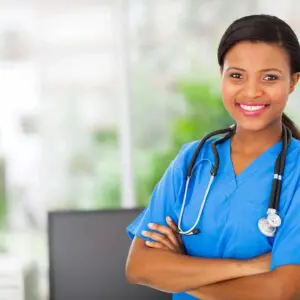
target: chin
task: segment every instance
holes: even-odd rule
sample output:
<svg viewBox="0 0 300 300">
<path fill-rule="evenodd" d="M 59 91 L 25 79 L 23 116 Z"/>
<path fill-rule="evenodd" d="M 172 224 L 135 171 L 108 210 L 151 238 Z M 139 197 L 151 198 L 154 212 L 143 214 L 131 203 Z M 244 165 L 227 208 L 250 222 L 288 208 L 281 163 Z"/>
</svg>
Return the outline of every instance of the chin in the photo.
<svg viewBox="0 0 300 300">
<path fill-rule="evenodd" d="M 248 131 L 260 131 L 265 129 L 270 125 L 266 122 L 255 120 L 248 120 L 250 121 L 246 121 L 238 122 L 237 120 L 237 125 L 239 130 Z"/>
</svg>

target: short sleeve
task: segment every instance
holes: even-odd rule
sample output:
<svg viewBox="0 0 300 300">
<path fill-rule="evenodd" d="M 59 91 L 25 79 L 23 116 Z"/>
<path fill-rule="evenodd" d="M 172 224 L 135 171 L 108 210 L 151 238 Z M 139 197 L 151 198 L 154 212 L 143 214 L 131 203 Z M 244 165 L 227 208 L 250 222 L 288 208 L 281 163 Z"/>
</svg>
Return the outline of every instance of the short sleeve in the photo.
<svg viewBox="0 0 300 300">
<path fill-rule="evenodd" d="M 182 149 L 169 166 L 161 179 L 158 183 L 153 191 L 148 205 L 143 211 L 127 228 L 127 232 L 131 240 L 135 235 L 145 240 L 148 239 L 141 234 L 143 230 L 151 231 L 148 227 L 148 223 L 155 223 L 163 225 L 166 225 L 166 216 L 170 216 L 174 222 L 177 222 L 177 217 L 174 209 L 177 198 L 181 191 L 182 187 L 184 183 L 183 160 Z"/>
<path fill-rule="evenodd" d="M 295 264 L 300 264 L 300 206 L 300 188 L 298 188 L 294 194 L 291 203 L 276 236 L 274 242 L 272 251 L 271 270 L 284 265 Z"/>
</svg>

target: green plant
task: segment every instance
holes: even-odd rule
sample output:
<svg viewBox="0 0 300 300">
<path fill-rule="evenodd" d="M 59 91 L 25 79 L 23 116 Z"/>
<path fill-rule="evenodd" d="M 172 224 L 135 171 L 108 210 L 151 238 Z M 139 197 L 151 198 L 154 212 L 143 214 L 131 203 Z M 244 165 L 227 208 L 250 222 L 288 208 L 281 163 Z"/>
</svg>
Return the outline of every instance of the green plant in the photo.
<svg viewBox="0 0 300 300">
<path fill-rule="evenodd" d="M 157 183 L 172 160 L 176 155 L 183 144 L 199 139 L 207 133 L 216 129 L 225 127 L 232 123 L 232 120 L 224 108 L 219 92 L 215 92 L 214 85 L 208 83 L 183 81 L 176 85 L 175 90 L 182 95 L 185 102 L 185 112 L 173 119 L 171 135 L 171 143 L 168 149 L 163 151 L 155 152 L 149 154 L 148 172 L 146 174 L 137 176 L 137 201 L 139 206 L 144 206 L 148 203 L 150 194 Z"/>
<path fill-rule="evenodd" d="M 149 198 L 153 189 L 172 160 L 176 155 L 183 144 L 199 139 L 207 133 L 213 130 L 227 126 L 233 122 L 223 106 L 220 94 L 215 88 L 213 84 L 208 83 L 185 81 L 181 81 L 175 87 L 175 92 L 181 95 L 183 103 L 185 108 L 183 112 L 173 117 L 171 127 L 169 148 L 162 150 L 151 150 L 146 152 L 143 150 L 138 153 L 138 159 L 134 162 L 136 163 L 135 170 L 138 170 L 135 177 L 137 206 L 145 206 L 149 202 Z M 109 180 L 97 187 L 95 206 L 98 208 L 117 207 L 120 205 L 120 174 L 111 172 L 106 176 Z"/>
</svg>

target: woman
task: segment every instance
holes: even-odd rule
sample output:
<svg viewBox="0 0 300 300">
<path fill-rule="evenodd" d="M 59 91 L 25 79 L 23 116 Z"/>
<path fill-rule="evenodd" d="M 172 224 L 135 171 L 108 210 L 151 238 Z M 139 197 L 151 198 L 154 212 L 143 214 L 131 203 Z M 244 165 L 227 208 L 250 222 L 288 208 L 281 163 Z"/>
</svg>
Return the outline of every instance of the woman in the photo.
<svg viewBox="0 0 300 300">
<path fill-rule="evenodd" d="M 288 100 L 288 96 L 292 93 L 299 79 L 300 65 L 300 47 L 296 35 L 288 25 L 277 17 L 266 15 L 252 15 L 237 20 L 231 24 L 222 37 L 218 51 L 218 58 L 222 79 L 222 97 L 225 108 L 235 121 L 235 125 L 225 141 L 216 145 L 220 160 L 218 172 L 205 198 L 206 187 L 210 182 L 211 165 L 215 162 L 212 144 L 221 137 L 206 140 L 195 162 L 187 191 L 185 195 L 186 177 L 191 160 L 199 141 L 184 146 L 169 167 L 153 192 L 149 205 L 144 211 L 128 228 L 128 233 L 133 240 L 128 258 L 126 272 L 128 280 L 133 283 L 145 285 L 174 294 L 172 299 L 243 299 L 300 299 L 300 133 L 294 124 L 283 112 Z M 265 219 L 270 197 L 273 198 L 276 193 L 280 196 L 278 211 L 279 217 L 271 213 L 273 228 Z M 280 166 L 280 155 L 290 132 L 291 136 L 287 148 L 283 174 L 274 173 L 274 168 Z M 193 235 L 178 234 L 178 231 L 186 231 L 194 227 Z M 282 182 L 281 192 L 272 186 L 273 182 Z M 200 220 L 198 220 L 199 210 L 204 198 L 205 202 Z M 181 209 L 185 199 L 183 215 Z"/>
</svg>

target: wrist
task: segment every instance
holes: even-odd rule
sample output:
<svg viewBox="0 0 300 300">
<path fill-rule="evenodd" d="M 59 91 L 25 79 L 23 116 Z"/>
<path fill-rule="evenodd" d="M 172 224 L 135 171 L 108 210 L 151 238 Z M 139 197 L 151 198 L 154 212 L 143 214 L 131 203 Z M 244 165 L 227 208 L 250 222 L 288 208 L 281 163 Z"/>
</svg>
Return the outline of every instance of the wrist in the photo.
<svg viewBox="0 0 300 300">
<path fill-rule="evenodd" d="M 247 274 L 243 276 L 254 275 L 256 275 L 264 273 L 268 271 L 267 264 L 267 263 L 262 262 L 258 259 L 256 258 L 252 258 L 254 259 L 248 259 L 244 261 L 244 270 L 246 273 Z"/>
</svg>

